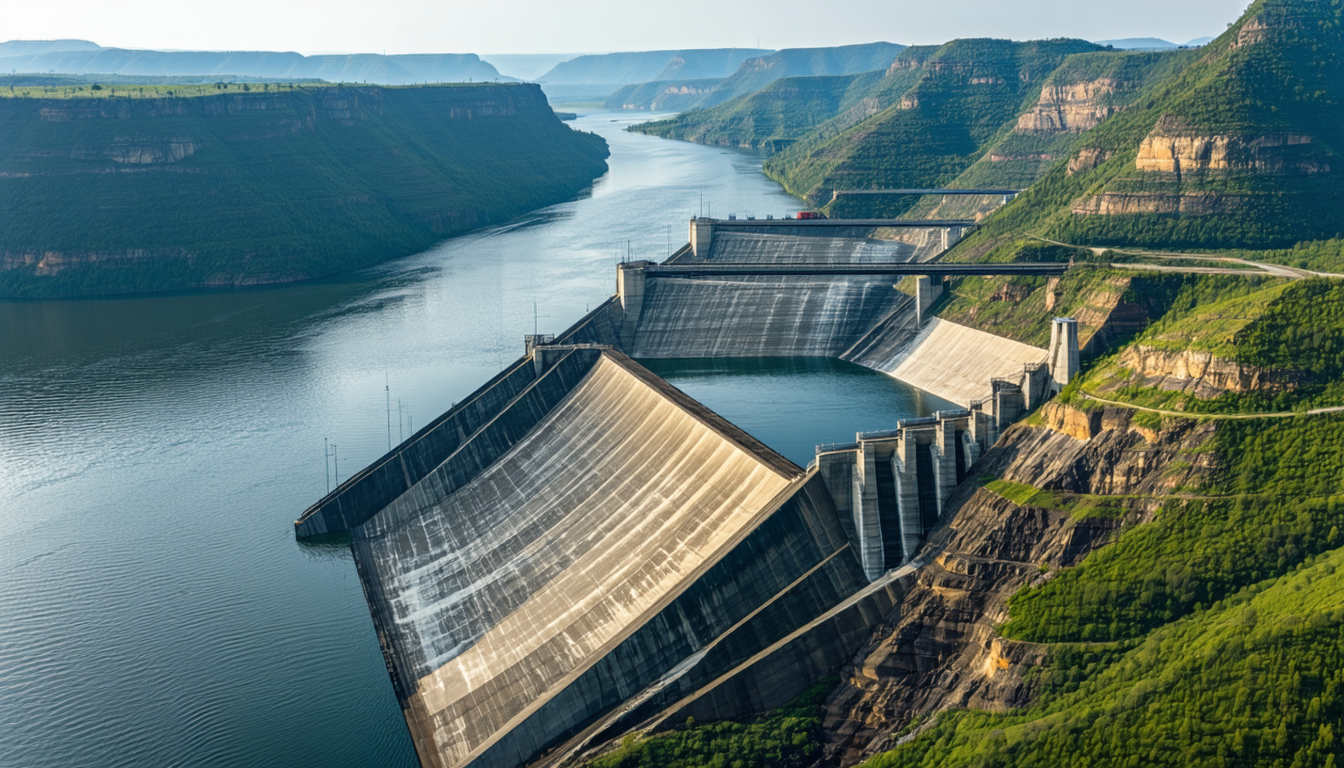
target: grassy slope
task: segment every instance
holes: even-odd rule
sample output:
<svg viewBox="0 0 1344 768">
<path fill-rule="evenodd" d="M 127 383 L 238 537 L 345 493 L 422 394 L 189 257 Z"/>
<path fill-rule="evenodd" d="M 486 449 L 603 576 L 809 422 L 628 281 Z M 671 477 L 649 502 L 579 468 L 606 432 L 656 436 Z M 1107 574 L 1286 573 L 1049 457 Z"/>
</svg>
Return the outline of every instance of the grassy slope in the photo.
<svg viewBox="0 0 1344 768">
<path fill-rule="evenodd" d="M 0 295 L 27 297 L 132 292 L 311 278 L 412 253 L 448 236 L 573 196 L 605 170 L 606 145 L 597 137 L 570 130 L 557 119 L 535 86 L 490 85 L 413 88 L 315 88 L 182 99 L 50 100 L 15 99 L 0 115 L 0 210 L 0 250 L 9 258 L 0 274 Z M 130 145 L 158 150 L 183 142 L 194 144 L 195 152 L 174 162 L 119 163 L 103 155 L 109 147 Z M 16 255 L 53 253 L 85 263 L 53 271 L 16 263 Z M 85 118 L 52 121 L 38 118 L 42 110 L 62 110 Z M 88 254 L 102 254 L 103 260 L 87 264 Z"/>
<path fill-rule="evenodd" d="M 1344 405 L 1344 282 L 1319 279 L 1286 283 L 1255 278 L 1220 278 L 1188 282 L 1175 300 L 1175 310 L 1145 331 L 1135 342 L 1148 349 L 1179 353 L 1189 350 L 1211 354 L 1218 359 L 1277 374 L 1277 379 L 1295 382 L 1291 389 L 1228 393 L 1206 399 L 1180 392 L 1159 390 L 1144 384 L 1115 358 L 1100 361 L 1077 386 L 1077 390 L 1112 400 L 1163 409 L 1201 413 L 1265 413 Z M 1217 300 L 1199 301 L 1216 289 Z M 1086 399 L 1073 400 L 1078 407 L 1090 407 Z"/>
<path fill-rule="evenodd" d="M 886 70 L 906 46 L 887 43 L 872 43 L 836 47 L 785 49 L 764 57 L 744 62 L 737 72 L 722 81 L 712 92 L 694 105 L 699 108 L 715 106 L 731 99 L 759 91 L 775 81 L 787 77 L 854 75 Z"/>
<path fill-rule="evenodd" d="M 1335 237 L 1344 229 L 1344 210 L 1334 177 L 1342 165 L 1335 150 L 1342 145 L 1344 90 L 1344 44 L 1338 10 L 1314 0 L 1258 0 L 1240 21 L 1205 49 L 1191 66 L 1144 89 L 1132 107 L 1085 135 L 1076 146 L 1111 153 L 1110 159 L 1093 169 L 1070 175 L 1062 158 L 1038 184 L 986 222 L 981 231 L 964 243 L 964 250 L 979 250 L 989 243 L 1030 233 L 1068 242 L 1177 248 L 1286 248 L 1302 241 Z M 1312 153 L 1335 170 L 1331 173 L 1275 176 L 1248 172 L 1188 174 L 1178 182 L 1168 174 L 1140 173 L 1134 169 L 1138 146 L 1165 115 L 1188 136 L 1236 135 L 1250 137 L 1287 133 L 1312 135 Z M 1075 203 L 1107 191 L 1123 193 L 1211 193 L 1237 196 L 1236 215 L 1137 214 L 1110 216 L 1076 216 L 1072 212 Z M 1237 47 L 1237 41 L 1249 19 L 1263 16 L 1278 25 L 1264 41 Z"/>
<path fill-rule="evenodd" d="M 1189 461 L 1211 461 L 1215 469 L 1203 483 L 1164 500 L 1150 522 L 1125 530 L 1116 542 L 1013 598 L 1004 637 L 1049 645 L 1052 663 L 1035 671 L 1041 683 L 1034 705 L 1002 716 L 975 712 L 944 713 L 920 738 L 869 762 L 871 766 L 1192 765 L 1322 766 L 1342 748 L 1333 735 L 1344 723 L 1344 701 L 1338 699 L 1344 666 L 1344 541 L 1344 414 L 1277 420 L 1219 422 L 1214 438 Z M 1138 340 L 1214 350 L 1245 363 L 1308 371 L 1327 388 L 1344 374 L 1344 285 L 1321 280 L 1286 283 L 1213 276 L 1185 283 L 1169 314 Z M 1074 506 L 1106 509 L 1106 504 L 994 480 L 988 487 L 1015 502 L 1071 511 Z M 1113 374 L 1104 361 L 1061 398 L 1082 407 L 1076 392 Z M 1306 388 L 1291 396 L 1301 401 L 1313 396 Z"/>
<path fill-rule="evenodd" d="M 1043 88 L 1062 87 L 1105 79 L 1116 83 L 1118 92 L 1096 99 L 1096 106 L 1118 109 L 1130 108 L 1144 88 L 1171 76 L 1189 64 L 1197 51 L 1147 52 L 1108 52 L 1078 53 L 1070 56 L 1043 82 Z M 1081 135 L 1075 132 L 1049 133 L 1019 132 L 1011 119 L 1002 128 L 981 157 L 950 185 L 956 187 L 1026 188 L 1046 173 L 1061 158 L 1067 157 Z"/>
<path fill-rule="evenodd" d="M 828 197 L 831 189 L 936 186 L 950 182 L 977 160 L 987 144 L 1030 103 L 1036 101 L 1045 78 L 1070 54 L 1098 50 L 1091 43 L 1069 40 L 1016 43 L 1007 41 L 975 39 L 949 42 L 920 63 L 918 79 L 900 100 L 872 117 L 834 137 L 797 144 L 766 162 L 766 170 L 792 193 L 812 197 Z"/>
<path fill-rule="evenodd" d="M 882 78 L 880 72 L 855 75 L 779 79 L 759 92 L 735 99 L 714 108 L 688 113 L 664 120 L 632 126 L 631 131 L 707 144 L 728 145 L 778 150 L 825 121 L 850 108 Z"/>
</svg>

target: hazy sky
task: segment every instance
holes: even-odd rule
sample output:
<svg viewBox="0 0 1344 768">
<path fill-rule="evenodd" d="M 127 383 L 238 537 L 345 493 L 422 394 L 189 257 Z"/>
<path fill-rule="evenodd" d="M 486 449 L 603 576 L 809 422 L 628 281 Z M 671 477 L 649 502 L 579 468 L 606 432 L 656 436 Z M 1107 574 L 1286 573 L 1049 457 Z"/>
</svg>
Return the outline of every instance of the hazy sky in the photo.
<svg viewBox="0 0 1344 768">
<path fill-rule="evenodd" d="M 1128 0 L 1114 3 L 1089 0 L 776 0 L 678 0 L 656 3 L 638 0 L 233 0 L 226 3 L 184 2 L 180 0 L 6 0 L 0 4 L 0 40 L 78 38 L 117 47 L 228 50 L 296 50 L 302 52 L 452 52 L 507 53 L 573 52 L 738 46 L 774 48 L 835 45 L 883 40 L 900 43 L 939 43 L 957 37 L 987 36 L 1026 39 L 1066 36 L 1094 39 L 1152 36 L 1178 42 L 1219 33 L 1247 7 L 1248 0 Z"/>
</svg>

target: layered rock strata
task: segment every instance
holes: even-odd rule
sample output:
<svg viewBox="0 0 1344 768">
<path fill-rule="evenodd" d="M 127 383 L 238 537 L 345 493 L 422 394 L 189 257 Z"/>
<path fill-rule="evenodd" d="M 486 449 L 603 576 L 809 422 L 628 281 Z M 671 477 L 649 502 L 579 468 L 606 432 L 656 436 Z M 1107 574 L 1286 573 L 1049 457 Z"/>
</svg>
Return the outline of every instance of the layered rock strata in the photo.
<svg viewBox="0 0 1344 768">
<path fill-rule="evenodd" d="M 938 553 L 934 562 L 920 570 L 886 622 L 843 672 L 841 684 L 827 702 L 823 764 L 851 765 L 892 746 L 896 736 L 915 719 L 946 709 L 966 707 L 1002 711 L 1029 703 L 1032 690 L 1023 673 L 1043 659 L 1039 647 L 999 637 L 995 627 L 1007 620 L 1007 600 L 1022 587 L 1048 577 L 1042 563 L 1052 572 L 1074 564 L 1113 534 L 1123 521 L 1106 518 L 1071 519 L 1065 512 L 1017 504 L 969 481 L 958 489 L 949 523 L 932 533 L 927 551 Z M 976 474 L 992 474 L 1003 479 L 1069 493 L 1161 496 L 1211 470 L 1202 454 L 1181 451 L 1198 447 L 1212 435 L 1214 425 L 1188 422 L 1151 432 L 1132 424 L 1130 411 L 1117 409 L 1086 413 L 1061 405 L 1049 420 L 1059 429 L 1015 425 L 977 465 Z M 1154 500 L 1127 500 L 1130 521 L 1144 520 L 1158 502 Z M 1191 455 L 1202 457 L 1192 466 L 1184 466 Z"/>
</svg>

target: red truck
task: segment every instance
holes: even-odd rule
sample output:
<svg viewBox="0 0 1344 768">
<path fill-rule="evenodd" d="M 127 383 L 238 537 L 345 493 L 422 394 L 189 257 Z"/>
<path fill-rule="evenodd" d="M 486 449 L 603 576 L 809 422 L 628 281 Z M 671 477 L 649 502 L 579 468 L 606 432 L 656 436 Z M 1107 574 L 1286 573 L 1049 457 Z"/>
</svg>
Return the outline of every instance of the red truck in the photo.
<svg viewBox="0 0 1344 768">
<path fill-rule="evenodd" d="M 816 211 L 800 211 L 797 215 L 797 219 L 823 219 L 828 218 L 823 214 Z"/>
</svg>

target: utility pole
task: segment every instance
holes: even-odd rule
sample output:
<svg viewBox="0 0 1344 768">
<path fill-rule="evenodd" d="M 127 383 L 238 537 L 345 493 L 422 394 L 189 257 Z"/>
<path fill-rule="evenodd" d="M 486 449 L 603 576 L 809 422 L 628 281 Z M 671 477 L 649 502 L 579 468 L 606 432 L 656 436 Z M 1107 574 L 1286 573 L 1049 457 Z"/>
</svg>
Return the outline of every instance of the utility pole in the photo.
<svg viewBox="0 0 1344 768">
<path fill-rule="evenodd" d="M 330 449 L 328 443 L 328 438 L 324 436 L 324 470 L 326 474 L 326 491 L 329 495 L 331 488 L 330 455 Z"/>
<path fill-rule="evenodd" d="M 540 316 L 538 313 L 538 305 L 536 300 L 534 297 L 534 336 L 539 335 L 539 317 L 551 317 L 549 316 Z"/>
<path fill-rule="evenodd" d="M 339 487 L 339 469 L 338 462 L 337 445 L 333 443 L 331 447 L 332 448 L 333 468 L 336 482 Z"/>
<path fill-rule="evenodd" d="M 387 372 L 385 368 L 385 396 L 386 406 L 387 428 L 388 448 L 390 452 L 392 446 L 390 434 L 390 384 Z"/>
<path fill-rule="evenodd" d="M 398 402 L 399 428 L 399 442 L 404 442 L 405 438 L 403 430 L 404 430 L 404 421 L 402 417 L 403 408 L 401 399 L 399 397 Z"/>
</svg>

